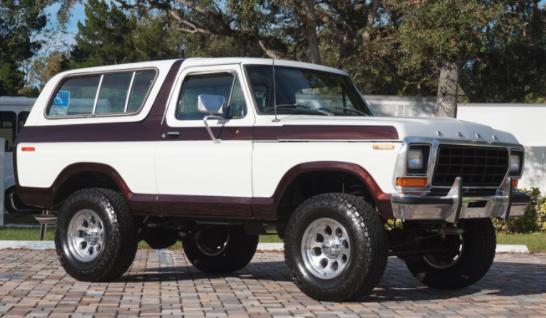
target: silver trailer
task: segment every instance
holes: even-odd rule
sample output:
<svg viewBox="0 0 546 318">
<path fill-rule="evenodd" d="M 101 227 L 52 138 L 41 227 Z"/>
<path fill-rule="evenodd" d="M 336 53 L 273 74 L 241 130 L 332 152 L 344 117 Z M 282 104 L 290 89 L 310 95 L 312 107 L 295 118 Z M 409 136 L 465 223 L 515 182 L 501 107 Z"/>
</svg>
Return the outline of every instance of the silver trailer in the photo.
<svg viewBox="0 0 546 318">
<path fill-rule="evenodd" d="M 15 182 L 13 170 L 13 147 L 14 141 L 21 128 L 22 128 L 35 101 L 36 98 L 4 96 L 0 96 L 0 140 L 3 144 L 3 147 L 0 147 L 0 159 L 3 159 L 3 168 L 0 172 L 0 178 L 4 178 L 4 192 L 0 191 L 0 202 L 4 202 L 4 208 L 0 210 L 0 226 L 4 226 L 4 214 L 6 210 L 9 212 L 33 212 L 37 210 L 32 210 L 21 204 L 14 194 L 15 186 Z"/>
</svg>

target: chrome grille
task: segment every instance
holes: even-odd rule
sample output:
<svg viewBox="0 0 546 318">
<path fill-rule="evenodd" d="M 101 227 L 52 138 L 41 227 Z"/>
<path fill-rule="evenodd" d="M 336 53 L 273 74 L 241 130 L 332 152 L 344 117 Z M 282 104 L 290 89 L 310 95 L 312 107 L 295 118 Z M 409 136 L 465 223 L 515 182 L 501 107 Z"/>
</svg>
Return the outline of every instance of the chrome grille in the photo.
<svg viewBox="0 0 546 318">
<path fill-rule="evenodd" d="M 432 180 L 432 186 L 451 186 L 457 176 L 462 177 L 462 181 L 463 187 L 475 186 L 480 187 L 496 187 L 500 185 L 507 173 L 509 156 L 507 148 L 497 147 L 463 146 L 464 145 L 440 145 L 438 149 L 437 160 Z"/>
</svg>

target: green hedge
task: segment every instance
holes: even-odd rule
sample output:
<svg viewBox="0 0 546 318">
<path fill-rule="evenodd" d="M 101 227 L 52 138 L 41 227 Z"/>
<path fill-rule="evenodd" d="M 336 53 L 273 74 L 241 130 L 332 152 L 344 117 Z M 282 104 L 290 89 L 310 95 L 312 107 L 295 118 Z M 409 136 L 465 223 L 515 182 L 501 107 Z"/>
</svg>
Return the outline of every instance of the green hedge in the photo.
<svg viewBox="0 0 546 318">
<path fill-rule="evenodd" d="M 531 197 L 531 199 L 526 209 L 524 217 L 511 218 L 507 220 L 495 220 L 494 222 L 498 232 L 513 233 L 525 233 L 536 232 L 545 230 L 546 212 L 546 196 L 543 195 L 538 188 L 531 188 L 529 189 L 521 190 L 525 192 Z"/>
</svg>

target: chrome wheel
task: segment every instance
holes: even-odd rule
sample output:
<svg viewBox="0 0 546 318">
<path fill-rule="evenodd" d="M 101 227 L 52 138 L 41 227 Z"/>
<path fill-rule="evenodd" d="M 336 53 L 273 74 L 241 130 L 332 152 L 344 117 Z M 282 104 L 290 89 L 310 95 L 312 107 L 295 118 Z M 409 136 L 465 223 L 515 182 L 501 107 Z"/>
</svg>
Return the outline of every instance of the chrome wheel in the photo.
<svg viewBox="0 0 546 318">
<path fill-rule="evenodd" d="M 85 209 L 77 211 L 71 219 L 68 227 L 67 236 L 68 246 L 71 253 L 78 261 L 85 262 L 90 262 L 96 259 L 102 251 L 104 246 L 104 225 L 98 214 L 94 211 L 89 209 Z"/>
<path fill-rule="evenodd" d="M 306 268 L 315 276 L 322 279 L 331 279 L 340 275 L 347 268 L 351 255 L 351 250 L 350 241 L 347 230 L 342 224 L 331 218 L 320 218 L 308 225 L 303 234 L 301 246 L 302 257 Z"/>
</svg>

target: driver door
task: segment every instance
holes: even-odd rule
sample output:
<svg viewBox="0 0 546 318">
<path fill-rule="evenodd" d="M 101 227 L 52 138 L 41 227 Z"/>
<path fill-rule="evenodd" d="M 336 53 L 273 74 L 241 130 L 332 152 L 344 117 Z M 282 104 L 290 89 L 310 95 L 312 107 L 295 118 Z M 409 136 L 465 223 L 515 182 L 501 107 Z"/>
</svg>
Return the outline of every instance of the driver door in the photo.
<svg viewBox="0 0 546 318">
<path fill-rule="evenodd" d="M 163 127 L 163 141 L 159 142 L 156 151 L 156 175 L 158 194 L 162 214 L 169 215 L 200 217 L 224 216 L 229 217 L 251 216 L 252 189 L 251 180 L 252 131 L 255 119 L 249 107 L 250 95 L 244 84 L 243 73 L 239 65 L 223 65 L 211 67 L 196 67 L 183 69 L 169 103 Z M 216 140 L 212 140 L 208 132 L 204 121 L 206 114 L 198 110 L 199 95 L 223 97 L 226 102 L 223 108 L 224 120 L 212 119 L 206 120 Z"/>
</svg>

